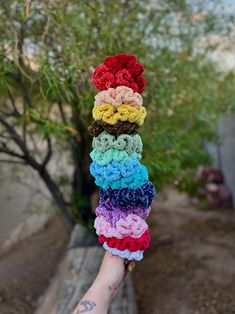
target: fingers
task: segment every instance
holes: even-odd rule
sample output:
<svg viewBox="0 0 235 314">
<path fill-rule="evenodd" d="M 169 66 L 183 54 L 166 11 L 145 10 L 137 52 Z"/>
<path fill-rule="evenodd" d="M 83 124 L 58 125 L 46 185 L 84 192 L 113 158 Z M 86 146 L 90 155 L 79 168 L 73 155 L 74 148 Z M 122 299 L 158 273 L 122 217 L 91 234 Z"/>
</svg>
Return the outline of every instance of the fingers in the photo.
<svg viewBox="0 0 235 314">
<path fill-rule="evenodd" d="M 135 262 L 133 261 L 131 261 L 128 266 L 128 271 L 132 272 L 133 270 L 134 272 L 135 266 Z"/>
<path fill-rule="evenodd" d="M 127 272 L 132 272 L 135 268 L 135 261 L 130 261 L 126 259 L 124 261 L 125 269 L 125 271 L 124 276 L 125 276 L 129 273 Z"/>
</svg>

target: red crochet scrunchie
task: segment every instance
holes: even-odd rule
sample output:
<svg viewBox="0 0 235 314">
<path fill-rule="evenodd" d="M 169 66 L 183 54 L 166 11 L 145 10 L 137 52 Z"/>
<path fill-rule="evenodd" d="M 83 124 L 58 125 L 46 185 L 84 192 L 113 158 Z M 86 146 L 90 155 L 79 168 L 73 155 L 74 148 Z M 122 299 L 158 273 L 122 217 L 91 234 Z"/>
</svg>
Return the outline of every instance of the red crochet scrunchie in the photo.
<svg viewBox="0 0 235 314">
<path fill-rule="evenodd" d="M 104 62 L 97 67 L 94 72 L 92 81 L 96 88 L 100 90 L 106 90 L 111 87 L 115 88 L 118 86 L 126 86 L 132 88 L 133 92 L 143 93 L 146 84 L 146 80 L 141 76 L 144 70 L 144 66 L 140 63 L 138 63 L 136 58 L 134 55 L 126 54 L 119 54 L 115 56 L 109 56 L 105 58 Z"/>
<path fill-rule="evenodd" d="M 114 237 L 109 238 L 104 236 L 105 235 L 100 235 L 98 238 L 100 243 L 103 244 L 105 241 L 109 247 L 118 249 L 119 250 L 123 251 L 127 249 L 131 252 L 134 252 L 140 250 L 145 250 L 149 247 L 150 243 L 150 236 L 148 228 L 143 234 L 141 237 L 137 238 L 133 238 L 129 236 L 125 237 L 122 239 L 118 239 Z"/>
</svg>

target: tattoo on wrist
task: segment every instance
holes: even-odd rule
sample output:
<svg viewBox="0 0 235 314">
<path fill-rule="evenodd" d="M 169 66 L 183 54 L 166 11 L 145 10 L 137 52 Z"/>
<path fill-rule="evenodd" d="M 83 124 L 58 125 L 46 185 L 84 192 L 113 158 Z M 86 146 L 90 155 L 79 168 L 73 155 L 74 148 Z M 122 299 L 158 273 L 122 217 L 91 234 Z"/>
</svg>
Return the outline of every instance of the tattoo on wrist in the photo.
<svg viewBox="0 0 235 314">
<path fill-rule="evenodd" d="M 83 300 L 79 303 L 79 307 L 82 307 L 75 313 L 77 314 L 89 312 L 93 310 L 96 306 L 96 303 L 93 302 L 89 300 Z"/>
</svg>

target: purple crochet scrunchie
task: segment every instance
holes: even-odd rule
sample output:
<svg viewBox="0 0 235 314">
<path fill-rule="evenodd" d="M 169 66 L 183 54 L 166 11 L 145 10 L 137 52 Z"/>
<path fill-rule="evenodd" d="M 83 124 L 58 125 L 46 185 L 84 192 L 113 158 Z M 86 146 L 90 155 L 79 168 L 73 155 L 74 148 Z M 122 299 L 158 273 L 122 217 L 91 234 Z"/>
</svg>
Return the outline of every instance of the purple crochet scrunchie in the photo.
<svg viewBox="0 0 235 314">
<path fill-rule="evenodd" d="M 130 208 L 136 207 L 145 209 L 149 207 L 154 197 L 156 190 L 153 185 L 149 180 L 148 182 L 141 187 L 137 187 L 133 189 L 129 188 L 111 189 L 112 188 L 104 189 L 100 189 L 100 204 L 108 208 L 113 206 L 118 207 L 129 209 Z"/>
<path fill-rule="evenodd" d="M 141 219 L 146 220 L 151 210 L 151 209 L 149 206 L 147 209 L 143 209 L 135 207 L 136 208 L 125 209 L 118 207 L 112 207 L 112 210 L 108 209 L 100 204 L 96 209 L 96 214 L 99 218 L 99 216 L 103 216 L 107 222 L 108 221 L 114 228 L 115 226 L 117 221 L 121 219 L 125 219 L 128 215 L 133 214 L 134 214 L 140 217 Z"/>
</svg>

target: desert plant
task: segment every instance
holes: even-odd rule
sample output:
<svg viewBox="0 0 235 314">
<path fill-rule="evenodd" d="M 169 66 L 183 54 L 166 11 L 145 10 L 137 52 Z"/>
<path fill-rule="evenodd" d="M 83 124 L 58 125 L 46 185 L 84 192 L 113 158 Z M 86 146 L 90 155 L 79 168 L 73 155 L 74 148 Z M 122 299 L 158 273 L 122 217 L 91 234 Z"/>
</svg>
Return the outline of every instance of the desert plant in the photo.
<svg viewBox="0 0 235 314">
<path fill-rule="evenodd" d="M 234 77 L 232 73 L 219 75 L 215 66 L 205 58 L 209 50 L 217 49 L 212 45 L 201 45 L 197 43 L 213 34 L 228 36 L 233 18 L 226 10 L 216 10 L 220 3 L 205 1 L 188 2 L 184 1 L 142 1 L 132 0 L 112 1 L 30 0 L 2 0 L 0 6 L 0 127 L 0 150 L 2 162 L 14 162 L 29 165 L 37 171 L 51 193 L 51 195 L 71 227 L 76 219 L 89 225 L 92 215 L 90 199 L 95 190 L 94 184 L 89 174 L 89 164 L 90 138 L 87 129 L 91 121 L 91 112 L 95 90 L 91 84 L 92 68 L 102 62 L 105 56 L 122 52 L 136 54 L 141 62 L 145 65 L 148 84 L 144 97 L 148 112 L 148 119 L 143 132 L 145 151 L 144 161 L 148 164 L 153 181 L 159 185 L 170 181 L 183 170 L 208 162 L 208 156 L 203 148 L 203 140 L 215 138 L 215 123 L 218 115 L 231 109 L 234 98 Z M 72 177 L 59 177 L 51 175 L 48 165 L 55 151 L 62 154 L 65 149 L 70 153 L 73 171 Z M 69 186 L 70 194 L 64 194 L 60 182 Z"/>
</svg>

